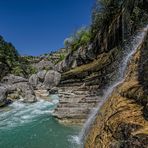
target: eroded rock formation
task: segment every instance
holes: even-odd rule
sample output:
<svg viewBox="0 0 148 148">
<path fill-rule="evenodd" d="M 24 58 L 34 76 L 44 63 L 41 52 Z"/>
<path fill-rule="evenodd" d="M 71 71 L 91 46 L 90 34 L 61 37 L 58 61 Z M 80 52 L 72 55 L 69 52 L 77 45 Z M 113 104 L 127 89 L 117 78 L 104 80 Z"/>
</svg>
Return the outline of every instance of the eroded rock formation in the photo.
<svg viewBox="0 0 148 148">
<path fill-rule="evenodd" d="M 147 117 L 148 111 L 147 107 L 148 101 L 148 90 L 147 83 L 148 85 L 147 76 L 148 70 L 147 68 L 148 62 L 147 58 L 148 54 L 148 38 L 146 38 L 144 42 L 134 55 L 128 67 L 128 70 L 126 74 L 126 78 L 124 82 L 115 89 L 112 94 L 107 101 L 102 107 L 99 112 L 86 140 L 85 147 L 88 148 L 101 148 L 120 147 L 127 148 L 125 147 L 131 148 L 136 147 L 136 148 L 140 147 L 145 148 L 148 146 L 148 124 Z"/>
</svg>

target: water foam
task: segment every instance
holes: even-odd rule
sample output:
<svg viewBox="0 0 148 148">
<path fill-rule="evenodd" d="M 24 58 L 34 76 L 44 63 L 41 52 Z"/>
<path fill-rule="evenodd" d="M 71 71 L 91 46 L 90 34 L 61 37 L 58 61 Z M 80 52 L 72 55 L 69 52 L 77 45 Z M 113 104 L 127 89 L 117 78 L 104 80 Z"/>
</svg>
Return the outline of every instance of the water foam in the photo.
<svg viewBox="0 0 148 148">
<path fill-rule="evenodd" d="M 4 110 L 0 112 L 0 129 L 16 127 L 16 126 L 20 126 L 25 123 L 28 123 L 35 120 L 37 119 L 35 118 L 45 115 L 49 114 L 48 115 L 52 114 L 55 106 L 58 102 L 58 98 L 55 98 L 54 100 L 53 98 L 51 102 L 43 100 L 39 100 L 38 102 L 31 104 L 25 104 L 21 102 L 18 101 L 13 103 L 8 107 L 4 109 Z"/>
</svg>

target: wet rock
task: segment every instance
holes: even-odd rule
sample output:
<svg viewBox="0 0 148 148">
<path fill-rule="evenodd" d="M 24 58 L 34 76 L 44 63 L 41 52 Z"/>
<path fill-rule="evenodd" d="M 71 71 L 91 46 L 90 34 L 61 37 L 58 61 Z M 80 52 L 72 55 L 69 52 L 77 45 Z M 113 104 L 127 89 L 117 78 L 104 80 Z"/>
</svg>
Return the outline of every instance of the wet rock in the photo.
<svg viewBox="0 0 148 148">
<path fill-rule="evenodd" d="M 100 114 L 97 115 L 94 123 L 90 128 L 88 135 L 85 142 L 85 148 L 106 147 L 110 147 L 133 148 L 131 147 L 138 148 L 148 148 L 148 126 L 147 115 L 147 106 L 148 98 L 147 91 L 148 93 L 147 80 L 147 76 L 148 69 L 144 67 L 148 64 L 147 58 L 148 54 L 147 49 L 147 39 L 140 45 L 133 57 L 128 67 L 124 82 L 117 87 L 113 92 L 108 99 L 100 109 Z"/>
</svg>

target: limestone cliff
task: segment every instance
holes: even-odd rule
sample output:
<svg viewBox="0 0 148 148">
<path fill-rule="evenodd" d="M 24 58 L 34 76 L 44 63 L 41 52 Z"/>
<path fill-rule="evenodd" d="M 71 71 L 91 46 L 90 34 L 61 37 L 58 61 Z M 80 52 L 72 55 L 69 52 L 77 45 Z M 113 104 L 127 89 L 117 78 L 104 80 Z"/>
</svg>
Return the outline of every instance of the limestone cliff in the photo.
<svg viewBox="0 0 148 148">
<path fill-rule="evenodd" d="M 135 148 L 141 147 L 144 148 L 148 147 L 148 123 L 147 119 L 148 111 L 148 78 L 147 80 L 148 72 L 148 66 L 147 68 L 148 62 L 147 58 L 148 56 L 148 35 L 144 43 L 140 46 L 136 53 L 129 64 L 127 72 L 125 81 L 114 90 L 112 94 L 105 103 L 100 110 L 93 125 L 90 130 L 85 145 L 86 148 L 108 148 L 112 147 Z"/>
<path fill-rule="evenodd" d="M 135 1 L 131 0 L 131 1 L 124 0 L 118 7 L 118 8 L 113 11 L 114 13 L 110 16 L 110 20 L 105 23 L 97 32 L 88 46 L 81 48 L 81 47 L 76 50 L 68 54 L 64 61 L 63 61 L 57 65 L 61 68 L 58 68 L 62 73 L 61 81 L 59 87 L 60 98 L 60 103 L 55 111 L 54 115 L 62 122 L 84 122 L 88 116 L 91 110 L 101 101 L 99 96 L 103 95 L 104 91 L 112 82 L 116 81 L 118 74 L 117 70 L 124 57 L 124 51 L 122 48 L 123 44 L 127 43 L 126 44 L 130 43 L 130 39 L 133 34 L 138 30 L 139 26 L 144 26 L 144 23 L 148 20 L 147 11 L 144 6 L 147 4 L 147 1 Z M 142 24 L 139 24 L 135 16 L 135 12 L 137 15 L 137 8 L 138 10 L 138 15 L 139 19 Z"/>
</svg>

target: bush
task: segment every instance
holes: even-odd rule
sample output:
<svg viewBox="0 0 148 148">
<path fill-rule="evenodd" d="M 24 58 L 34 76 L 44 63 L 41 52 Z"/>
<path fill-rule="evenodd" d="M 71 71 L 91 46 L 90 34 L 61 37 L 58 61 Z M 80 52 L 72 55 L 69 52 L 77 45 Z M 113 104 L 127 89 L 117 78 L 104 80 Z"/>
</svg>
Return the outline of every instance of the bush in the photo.
<svg viewBox="0 0 148 148">
<path fill-rule="evenodd" d="M 84 46 L 88 44 L 90 40 L 90 36 L 91 38 L 90 33 L 90 29 L 85 27 L 83 27 L 78 30 L 78 31 L 68 38 L 67 37 L 64 41 L 64 44 L 66 48 L 69 48 L 73 51 L 77 50 L 80 46 Z"/>
</svg>

